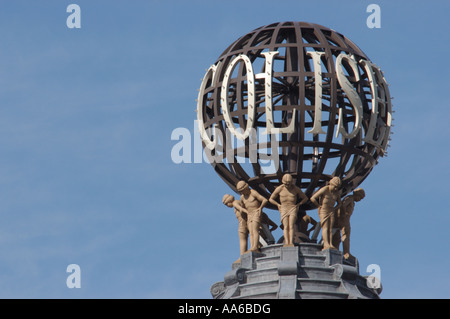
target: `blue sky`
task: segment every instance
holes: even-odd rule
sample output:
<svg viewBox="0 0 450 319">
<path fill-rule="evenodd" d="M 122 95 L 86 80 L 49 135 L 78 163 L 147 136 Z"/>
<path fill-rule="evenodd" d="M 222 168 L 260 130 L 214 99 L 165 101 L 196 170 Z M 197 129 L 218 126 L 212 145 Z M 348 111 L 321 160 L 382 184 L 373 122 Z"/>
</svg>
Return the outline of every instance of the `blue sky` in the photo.
<svg viewBox="0 0 450 319">
<path fill-rule="evenodd" d="M 205 71 L 234 40 L 257 27 L 279 21 L 305 21 L 325 25 L 349 37 L 382 69 L 389 83 L 395 109 L 392 148 L 362 185 L 368 195 L 358 205 L 352 220 L 352 253 L 359 259 L 361 275 L 371 263 L 381 266 L 382 298 L 450 298 L 449 253 L 450 198 L 447 184 L 450 174 L 448 91 L 450 86 L 447 58 L 450 54 L 448 15 L 450 4 L 446 1 L 265 1 L 80 1 L 0 1 L 0 298 L 210 298 L 210 285 L 221 280 L 238 256 L 237 222 L 232 211 L 221 203 L 222 195 L 231 192 L 208 164 L 174 164 L 171 158 L 172 131 L 180 126 L 194 131 L 197 90 Z M 366 8 L 371 2 L 381 6 L 381 29 L 368 29 Z M 66 7 L 73 2 L 81 7 L 81 29 L 68 29 Z M 66 284 L 68 264 L 78 264 L 81 269 L 81 289 L 68 289 Z M 279 212 L 268 211 L 269 216 L 279 224 Z"/>
</svg>

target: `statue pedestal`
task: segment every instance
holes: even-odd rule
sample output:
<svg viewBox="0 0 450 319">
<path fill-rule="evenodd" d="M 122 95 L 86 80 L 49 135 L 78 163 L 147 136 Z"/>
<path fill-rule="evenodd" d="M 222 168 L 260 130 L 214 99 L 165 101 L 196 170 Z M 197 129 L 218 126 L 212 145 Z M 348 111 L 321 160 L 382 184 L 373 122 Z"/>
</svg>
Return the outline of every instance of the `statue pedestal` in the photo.
<svg viewBox="0 0 450 319">
<path fill-rule="evenodd" d="M 250 252 L 241 256 L 240 261 L 233 264 L 231 271 L 225 274 L 224 281 L 215 283 L 210 289 L 214 299 L 346 299 L 378 299 L 382 288 L 376 289 L 370 288 L 367 284 L 367 279 L 359 274 L 358 260 L 354 258 L 344 259 L 340 251 L 331 249 L 322 251 L 322 245 L 310 243 L 303 243 L 293 247 L 285 247 L 279 244 L 262 247 L 260 253 Z"/>
</svg>

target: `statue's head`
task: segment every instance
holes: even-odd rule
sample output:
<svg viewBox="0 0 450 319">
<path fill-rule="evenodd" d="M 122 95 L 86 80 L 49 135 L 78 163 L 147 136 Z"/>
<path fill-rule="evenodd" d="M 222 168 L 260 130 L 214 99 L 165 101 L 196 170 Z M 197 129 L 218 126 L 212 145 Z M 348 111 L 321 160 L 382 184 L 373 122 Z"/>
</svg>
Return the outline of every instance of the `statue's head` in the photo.
<svg viewBox="0 0 450 319">
<path fill-rule="evenodd" d="M 250 191 L 248 184 L 244 181 L 240 181 L 236 184 L 236 188 L 239 193 L 244 194 L 244 195 L 249 193 Z"/>
<path fill-rule="evenodd" d="M 222 199 L 223 204 L 229 207 L 231 207 L 234 205 L 232 204 L 235 199 L 234 196 L 227 194 L 226 193 L 223 197 L 223 201 Z"/>
<path fill-rule="evenodd" d="M 335 177 L 330 180 L 329 185 L 331 189 L 331 191 L 337 191 L 341 186 L 341 179 L 339 177 Z"/>
<path fill-rule="evenodd" d="M 284 185 L 289 188 L 293 185 L 293 179 L 292 175 L 288 174 L 284 174 L 283 178 L 282 176 L 282 181 L 283 185 Z"/>
<path fill-rule="evenodd" d="M 362 200 L 365 196 L 365 191 L 361 188 L 359 188 L 354 190 L 353 195 L 354 200 L 358 202 L 358 201 Z"/>
</svg>

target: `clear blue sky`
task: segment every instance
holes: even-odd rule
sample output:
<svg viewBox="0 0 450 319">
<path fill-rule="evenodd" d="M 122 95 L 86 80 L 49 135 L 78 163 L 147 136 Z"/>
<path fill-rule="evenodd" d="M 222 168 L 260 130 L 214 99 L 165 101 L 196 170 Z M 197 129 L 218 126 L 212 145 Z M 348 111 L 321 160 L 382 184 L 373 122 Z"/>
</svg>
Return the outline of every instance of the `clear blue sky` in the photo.
<svg viewBox="0 0 450 319">
<path fill-rule="evenodd" d="M 174 164 L 171 159 L 171 133 L 176 127 L 194 128 L 196 94 L 205 71 L 231 42 L 257 27 L 279 21 L 305 21 L 325 25 L 349 37 L 382 69 L 389 83 L 396 113 L 393 139 L 388 158 L 384 158 L 362 185 L 368 195 L 358 206 L 352 219 L 352 252 L 359 260 L 362 275 L 369 264 L 380 264 L 384 298 L 450 298 L 450 258 L 447 245 L 450 240 L 449 152 L 450 118 L 448 109 L 450 40 L 448 23 L 449 1 L 430 1 L 193 1 L 81 1 L 0 1 L 0 298 L 210 298 L 210 285 L 221 280 L 238 256 L 237 222 L 232 211 L 221 204 L 222 195 L 230 191 L 208 164 Z M 81 6 L 81 29 L 68 29 L 66 8 L 71 2 Z M 381 6 L 381 29 L 368 29 L 366 8 L 372 2 Z M 68 289 L 66 266 L 77 263 L 81 268 L 81 289 Z M 278 224 L 279 212 L 267 211 Z"/>
</svg>

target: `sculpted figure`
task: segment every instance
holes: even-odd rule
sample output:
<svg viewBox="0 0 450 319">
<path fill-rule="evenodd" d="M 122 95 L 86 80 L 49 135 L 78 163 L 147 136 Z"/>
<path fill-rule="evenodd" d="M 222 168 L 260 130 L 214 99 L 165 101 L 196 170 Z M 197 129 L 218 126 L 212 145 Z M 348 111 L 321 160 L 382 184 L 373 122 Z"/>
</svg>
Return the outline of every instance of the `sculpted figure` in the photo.
<svg viewBox="0 0 450 319">
<path fill-rule="evenodd" d="M 222 201 L 227 207 L 234 208 L 234 211 L 239 224 L 238 229 L 240 251 L 240 255 L 241 255 L 247 252 L 248 242 L 248 235 L 249 233 L 247 225 L 247 210 L 241 206 L 241 202 L 235 199 L 233 195 L 225 194 Z M 261 234 L 260 234 L 267 244 L 273 244 L 275 240 L 271 232 L 278 227 L 263 211 L 261 217 L 261 224 L 260 228 Z M 236 262 L 240 262 L 240 258 L 236 261 Z"/>
<path fill-rule="evenodd" d="M 249 231 L 250 243 L 250 251 L 259 251 L 259 232 L 261 224 L 262 208 L 266 205 L 268 201 L 261 195 L 256 191 L 249 188 L 248 184 L 244 181 L 239 181 L 236 186 L 237 190 L 241 195 L 240 201 L 242 206 L 247 210 L 247 226 Z"/>
<path fill-rule="evenodd" d="M 261 224 L 260 233 L 261 237 L 265 240 L 268 245 L 273 244 L 275 243 L 275 239 L 272 234 L 271 232 L 278 228 L 278 226 L 263 212 L 262 211 L 261 220 Z"/>
<path fill-rule="evenodd" d="M 337 217 L 335 223 L 338 229 L 333 237 L 333 242 L 334 246 L 338 248 L 342 239 L 344 259 L 347 259 L 352 256 L 350 253 L 350 234 L 351 230 L 350 223 L 350 218 L 354 210 L 355 202 L 359 202 L 361 200 L 365 197 L 365 192 L 362 188 L 358 188 L 353 191 L 353 195 L 349 195 L 342 200 L 342 204 L 338 212 Z"/>
<path fill-rule="evenodd" d="M 309 242 L 311 242 L 310 237 L 310 232 L 314 230 L 317 226 L 317 223 L 313 218 L 306 214 L 306 212 L 302 210 L 301 209 L 298 213 L 298 219 L 296 223 L 295 222 L 294 233 L 294 243 Z M 309 230 L 308 227 L 311 223 L 312 226 Z"/>
<path fill-rule="evenodd" d="M 305 203 L 308 199 L 306 195 L 302 192 L 300 188 L 294 185 L 292 176 L 289 174 L 285 174 L 282 179 L 282 184 L 275 189 L 269 200 L 273 204 L 277 206 L 280 212 L 284 235 L 284 246 L 293 246 L 294 240 L 294 226 L 297 219 L 297 213 L 299 206 Z M 280 204 L 276 200 L 279 195 Z M 300 198 L 300 202 L 297 202 Z"/>
<path fill-rule="evenodd" d="M 241 206 L 241 201 L 235 200 L 234 196 L 227 194 L 223 195 L 223 204 L 230 208 L 234 208 L 234 211 L 239 224 L 238 228 L 239 240 L 240 251 L 240 255 L 244 254 L 247 251 L 248 241 L 247 214 L 247 210 Z"/>
<path fill-rule="evenodd" d="M 339 177 L 334 177 L 329 183 L 329 185 L 327 185 L 318 190 L 310 199 L 312 203 L 318 207 L 318 212 L 322 229 L 323 249 L 338 249 L 333 246 L 332 239 L 332 227 L 334 223 L 335 215 L 337 209 L 341 206 L 340 191 L 341 181 Z"/>
</svg>

